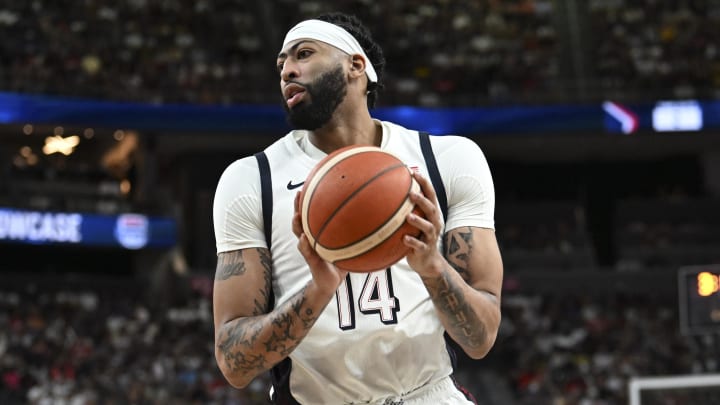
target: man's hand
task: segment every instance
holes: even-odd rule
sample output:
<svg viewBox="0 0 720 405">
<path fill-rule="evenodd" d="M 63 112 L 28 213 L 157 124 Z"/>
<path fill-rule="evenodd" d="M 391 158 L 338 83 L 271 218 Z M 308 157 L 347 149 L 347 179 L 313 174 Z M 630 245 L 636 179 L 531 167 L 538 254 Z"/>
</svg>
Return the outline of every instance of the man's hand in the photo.
<svg viewBox="0 0 720 405">
<path fill-rule="evenodd" d="M 445 265 L 445 261 L 437 247 L 442 229 L 441 215 L 437 205 L 437 198 L 433 187 L 429 180 L 416 172 L 412 175 L 421 187 L 421 192 L 411 193 L 410 199 L 424 213 L 425 217 L 410 213 L 406 221 L 422 232 L 418 238 L 408 235 L 404 236 L 404 244 L 410 248 L 407 260 L 411 267 L 422 277 L 436 275 L 440 273 Z"/>
<path fill-rule="evenodd" d="M 301 221 L 300 206 L 300 192 L 298 192 L 295 197 L 294 207 L 295 209 L 293 217 L 292 228 L 293 232 L 298 238 L 298 249 L 305 259 L 309 266 L 314 280 L 318 288 L 324 291 L 330 291 L 334 293 L 342 282 L 346 279 L 347 271 L 339 269 L 319 256 L 310 243 L 309 239 L 304 233 Z"/>
</svg>

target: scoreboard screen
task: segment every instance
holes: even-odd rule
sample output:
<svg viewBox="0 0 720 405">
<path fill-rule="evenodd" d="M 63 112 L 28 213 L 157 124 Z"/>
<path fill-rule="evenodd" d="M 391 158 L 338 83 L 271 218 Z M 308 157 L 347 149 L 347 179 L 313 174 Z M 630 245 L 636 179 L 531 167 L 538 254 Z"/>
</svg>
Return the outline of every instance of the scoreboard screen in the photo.
<svg viewBox="0 0 720 405">
<path fill-rule="evenodd" d="M 709 265 L 705 266 L 691 266 L 679 268 L 678 273 L 680 327 L 683 334 L 695 334 L 716 333 L 720 331 L 720 265 Z"/>
</svg>

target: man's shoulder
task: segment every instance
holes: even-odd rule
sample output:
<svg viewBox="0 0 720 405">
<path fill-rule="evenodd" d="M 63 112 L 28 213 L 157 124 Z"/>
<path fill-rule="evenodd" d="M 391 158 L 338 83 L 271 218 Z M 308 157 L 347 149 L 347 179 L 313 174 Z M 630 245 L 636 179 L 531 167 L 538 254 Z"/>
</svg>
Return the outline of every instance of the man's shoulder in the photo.
<svg viewBox="0 0 720 405">
<path fill-rule="evenodd" d="M 387 121 L 379 120 L 380 123 L 392 133 L 414 134 L 418 134 L 417 130 L 407 128 L 400 124 L 391 121 Z"/>
<path fill-rule="evenodd" d="M 226 183 L 235 184 L 248 178 L 258 176 L 259 172 L 255 157 L 251 155 L 240 158 L 234 161 L 227 166 L 223 172 L 219 180 L 220 184 Z"/>
<path fill-rule="evenodd" d="M 474 141 L 467 137 L 459 135 L 449 134 L 431 134 L 431 141 L 433 142 L 433 146 L 437 145 L 440 147 L 448 148 L 457 147 L 479 147 Z"/>
<path fill-rule="evenodd" d="M 461 135 L 435 133 L 421 129 L 412 129 L 391 121 L 379 121 L 393 133 L 401 133 L 415 137 L 416 137 L 421 133 L 425 133 L 429 135 L 433 144 L 438 143 L 446 144 L 463 143 L 467 142 L 474 143 L 473 141 L 466 137 Z"/>
<path fill-rule="evenodd" d="M 265 154 L 267 155 L 271 165 L 273 164 L 273 161 L 278 161 L 283 162 L 291 158 L 296 157 L 301 150 L 297 147 L 297 143 L 306 133 L 306 131 L 292 130 L 284 135 L 284 136 L 278 139 L 264 149 Z"/>
</svg>

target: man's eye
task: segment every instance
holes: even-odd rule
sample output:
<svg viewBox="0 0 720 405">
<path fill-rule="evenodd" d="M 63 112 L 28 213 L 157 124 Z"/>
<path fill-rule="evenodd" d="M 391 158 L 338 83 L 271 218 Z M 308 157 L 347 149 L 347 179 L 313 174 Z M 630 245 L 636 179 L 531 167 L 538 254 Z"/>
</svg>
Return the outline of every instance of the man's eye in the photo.
<svg viewBox="0 0 720 405">
<path fill-rule="evenodd" d="M 284 63 L 279 63 L 277 66 L 278 73 L 279 71 L 280 73 L 283 69 L 284 65 Z"/>
<path fill-rule="evenodd" d="M 312 52 L 308 50 L 300 50 L 297 54 L 297 58 L 300 59 L 306 58 L 306 57 L 310 56 Z"/>
</svg>

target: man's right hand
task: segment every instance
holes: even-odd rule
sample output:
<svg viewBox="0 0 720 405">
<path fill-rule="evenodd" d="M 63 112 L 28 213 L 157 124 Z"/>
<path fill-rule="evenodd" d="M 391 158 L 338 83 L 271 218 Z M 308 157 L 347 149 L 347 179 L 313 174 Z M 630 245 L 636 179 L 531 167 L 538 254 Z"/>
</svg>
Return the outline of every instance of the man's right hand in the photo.
<svg viewBox="0 0 720 405">
<path fill-rule="evenodd" d="M 298 249 L 310 267 L 313 279 L 319 289 L 324 292 L 330 292 L 334 294 L 338 287 L 345 279 L 348 272 L 338 268 L 331 263 L 326 261 L 318 255 L 314 248 L 312 247 L 308 238 L 304 233 L 301 220 L 300 207 L 300 191 L 295 195 L 294 208 L 294 212 L 292 226 L 293 232 L 298 238 Z"/>
</svg>

